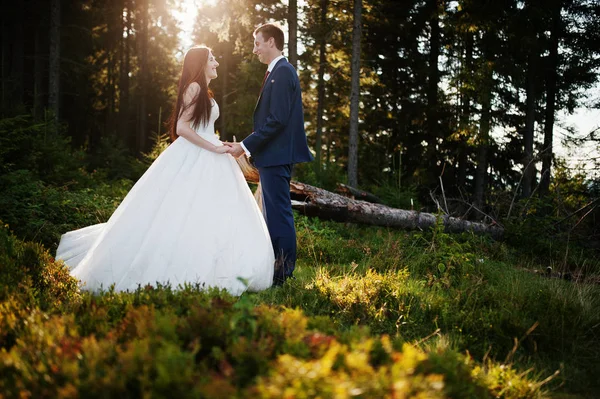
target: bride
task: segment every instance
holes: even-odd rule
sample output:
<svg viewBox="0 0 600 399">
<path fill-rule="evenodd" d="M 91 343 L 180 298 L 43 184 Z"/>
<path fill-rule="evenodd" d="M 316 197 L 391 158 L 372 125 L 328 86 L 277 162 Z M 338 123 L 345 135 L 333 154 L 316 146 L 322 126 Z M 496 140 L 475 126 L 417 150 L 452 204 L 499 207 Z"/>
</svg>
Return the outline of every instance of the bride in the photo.
<svg viewBox="0 0 600 399">
<path fill-rule="evenodd" d="M 171 135 L 174 141 L 155 161 L 133 187 L 106 223 L 90 226 L 63 234 L 55 258 L 64 260 L 71 270 L 71 274 L 82 281 L 87 289 L 94 291 L 114 285 L 117 291 L 134 290 L 140 285 L 169 283 L 173 286 L 185 283 L 199 283 L 206 286 L 223 288 L 235 295 L 240 295 L 246 289 L 257 291 L 270 287 L 273 279 L 274 255 L 265 221 L 237 163 L 215 134 L 214 124 L 219 115 L 219 109 L 208 86 L 211 80 L 217 77 L 218 63 L 209 48 L 193 47 L 185 56 L 171 126 Z"/>
</svg>

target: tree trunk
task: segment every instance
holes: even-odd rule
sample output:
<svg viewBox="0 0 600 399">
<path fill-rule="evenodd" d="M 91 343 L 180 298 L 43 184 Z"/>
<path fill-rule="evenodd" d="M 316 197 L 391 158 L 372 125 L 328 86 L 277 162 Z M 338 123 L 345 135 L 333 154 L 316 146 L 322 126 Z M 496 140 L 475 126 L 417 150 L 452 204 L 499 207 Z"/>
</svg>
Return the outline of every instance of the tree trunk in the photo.
<svg viewBox="0 0 600 399">
<path fill-rule="evenodd" d="M 113 51 L 115 44 L 113 41 L 116 35 L 112 32 L 114 29 L 114 25 L 111 21 L 108 25 L 108 37 L 109 39 L 106 47 L 107 55 L 107 68 L 106 91 L 107 95 L 106 102 L 107 105 L 106 110 L 106 127 L 105 131 L 112 135 L 115 133 L 115 117 L 116 83 L 115 52 Z"/>
<path fill-rule="evenodd" d="M 326 33 L 327 29 L 326 22 L 327 18 L 328 0 L 321 0 L 320 30 L 319 45 L 319 59 L 318 80 L 317 84 L 318 88 L 317 118 L 316 131 L 316 139 L 315 150 L 316 154 L 314 163 L 317 174 L 319 174 L 321 170 L 322 158 L 321 154 L 322 150 L 323 121 L 325 94 L 325 85 L 324 76 L 326 64 Z"/>
<path fill-rule="evenodd" d="M 130 148 L 134 147 L 131 138 L 131 132 L 129 127 L 130 93 L 129 83 L 130 63 L 130 47 L 131 19 L 131 13 L 129 0 L 125 0 L 122 4 L 121 25 L 120 50 L 120 59 L 119 96 L 119 136 L 125 140 Z"/>
<path fill-rule="evenodd" d="M 1 23 L 0 32 L 2 36 L 1 45 L 2 45 L 1 74 L 2 89 L 1 98 L 1 116 L 4 117 L 6 111 L 7 101 L 6 93 L 7 89 L 6 84 L 7 79 L 8 61 L 8 56 L 7 56 L 9 44 L 7 23 L 5 14 L 1 14 L 0 19 Z"/>
<path fill-rule="evenodd" d="M 227 97 L 229 82 L 229 72 L 228 74 L 229 66 L 230 54 L 232 54 L 232 51 L 229 46 L 225 44 L 226 51 L 224 53 L 223 57 L 221 58 L 220 73 L 219 73 L 222 85 L 221 90 L 221 97 L 219 106 L 220 108 L 220 134 L 221 140 L 231 141 L 233 138 L 228 136 L 227 127 Z"/>
<path fill-rule="evenodd" d="M 526 198 L 530 196 L 532 192 L 532 188 L 535 177 L 535 163 L 533 159 L 534 132 L 535 126 L 536 96 L 536 87 L 535 83 L 537 63 L 537 50 L 532 46 L 528 57 L 527 84 L 526 93 L 526 124 L 524 134 L 524 150 L 523 171 L 524 175 L 523 177 L 522 196 Z"/>
<path fill-rule="evenodd" d="M 288 13 L 288 22 L 289 28 L 288 33 L 289 39 L 288 45 L 289 57 L 289 61 L 296 70 L 297 66 L 298 59 L 297 48 L 297 40 L 298 18 L 298 11 L 297 0 L 289 0 Z"/>
<path fill-rule="evenodd" d="M 313 186 L 293 181 L 290 186 L 293 208 L 306 215 L 343 222 L 349 222 L 405 229 L 427 229 L 436 225 L 437 219 L 435 214 L 404 210 L 358 200 L 354 200 Z M 463 232 L 470 231 L 476 234 L 488 234 L 499 239 L 503 233 L 503 229 L 495 224 L 487 225 L 468 221 L 446 216 L 442 217 L 446 232 Z"/>
<path fill-rule="evenodd" d="M 35 119 L 41 119 L 43 114 L 42 88 L 43 76 L 42 52 L 40 42 L 40 33 L 39 28 L 36 28 L 34 40 L 34 60 L 33 99 L 33 114 Z"/>
<path fill-rule="evenodd" d="M 438 65 L 440 50 L 440 39 L 439 12 L 440 11 L 439 0 L 428 0 L 431 13 L 430 20 L 430 40 L 429 63 L 429 73 L 427 85 L 427 108 L 426 112 L 427 126 L 427 139 L 428 145 L 427 149 L 426 164 L 425 166 L 429 168 L 429 184 L 433 183 L 436 179 L 437 174 L 437 138 L 439 134 L 438 123 L 438 96 L 439 74 Z"/>
<path fill-rule="evenodd" d="M 60 8 L 61 4 L 61 0 L 51 0 L 50 29 L 50 33 L 49 37 L 50 41 L 49 60 L 49 79 L 48 102 L 48 107 L 53 113 L 55 121 L 58 123 L 60 107 L 60 27 L 61 21 L 60 16 L 61 12 Z"/>
<path fill-rule="evenodd" d="M 485 50 L 486 56 L 486 61 L 484 65 L 484 80 L 482 89 L 481 104 L 482 109 L 480 118 L 479 133 L 477 153 L 477 167 L 475 177 L 475 196 L 474 200 L 475 206 L 481 209 L 484 203 L 484 197 L 487 180 L 487 158 L 489 146 L 489 137 L 491 122 L 491 105 L 493 85 L 493 60 L 489 59 L 491 54 L 491 50 Z"/>
<path fill-rule="evenodd" d="M 547 67 L 546 88 L 546 103 L 544 129 L 544 142 L 541 156 L 542 162 L 542 168 L 540 182 L 540 195 L 546 195 L 549 191 L 550 180 L 553 152 L 553 130 L 555 119 L 555 107 L 557 86 L 558 55 L 558 50 L 560 38 L 561 12 L 561 2 L 558 2 L 553 10 L 549 59 Z"/>
<path fill-rule="evenodd" d="M 13 32 L 12 43 L 11 68 L 10 74 L 11 76 L 11 101 L 13 106 L 23 104 L 24 94 L 24 68 L 25 46 L 24 27 L 23 29 L 24 15 L 23 4 L 16 3 L 15 14 L 12 28 Z"/>
<path fill-rule="evenodd" d="M 403 143 L 407 136 L 407 120 L 409 117 L 407 111 L 408 107 L 406 99 L 406 94 L 400 87 L 399 83 L 401 71 L 397 68 L 390 68 L 391 83 L 389 87 L 391 95 L 389 100 L 390 102 L 389 107 L 392 109 L 391 134 L 388 146 L 388 153 L 391 154 L 392 170 L 397 175 L 393 180 L 398 183 L 398 188 L 401 188 L 402 180 L 402 153 L 406 144 Z M 393 60 L 391 65 L 402 65 L 400 54 L 396 51 L 392 51 L 390 55 Z M 395 165 L 396 152 L 398 155 L 398 163 L 396 168 Z"/>
<path fill-rule="evenodd" d="M 459 188 L 464 188 L 466 184 L 466 179 L 468 163 L 468 155 L 469 147 L 467 143 L 468 137 L 461 134 L 459 137 L 458 149 L 459 153 L 458 162 L 458 175 L 457 180 Z M 470 126 L 471 122 L 471 100 L 472 92 L 469 84 L 463 81 L 461 93 L 461 131 L 471 132 Z M 468 80 L 473 73 L 473 36 L 471 32 L 466 32 L 465 43 L 465 53 L 463 65 L 463 79 Z M 468 73 L 469 78 L 466 77 Z"/>
<path fill-rule="evenodd" d="M 327 138 L 325 164 L 327 169 L 329 167 L 331 159 L 332 140 L 331 135 L 328 135 Z"/>
<path fill-rule="evenodd" d="M 352 39 L 351 84 L 350 107 L 350 121 L 349 144 L 348 167 L 348 182 L 350 186 L 358 187 L 357 177 L 358 171 L 358 124 L 360 81 L 361 29 L 362 0 L 354 0 L 354 15 Z"/>
<path fill-rule="evenodd" d="M 137 149 L 139 153 L 145 151 L 147 136 L 147 108 L 146 103 L 148 79 L 148 42 L 149 6 L 149 0 L 143 0 L 141 6 L 142 7 L 141 14 L 140 50 L 140 86 L 139 121 L 139 125 L 137 145 Z"/>
</svg>

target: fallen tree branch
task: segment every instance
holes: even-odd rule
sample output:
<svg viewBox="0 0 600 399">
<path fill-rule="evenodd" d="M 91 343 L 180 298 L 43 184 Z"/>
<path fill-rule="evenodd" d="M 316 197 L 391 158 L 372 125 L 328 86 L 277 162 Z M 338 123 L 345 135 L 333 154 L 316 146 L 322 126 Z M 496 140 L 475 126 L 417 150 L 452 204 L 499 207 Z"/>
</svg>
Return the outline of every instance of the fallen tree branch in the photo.
<svg viewBox="0 0 600 399">
<path fill-rule="evenodd" d="M 465 204 L 470 206 L 468 210 L 463 216 L 463 217 L 467 215 L 470 210 L 473 209 L 490 220 L 492 221 L 492 225 L 498 225 L 498 226 L 503 228 L 502 224 L 498 222 L 495 218 L 488 214 L 482 211 L 477 207 L 475 205 L 468 202 L 462 199 L 452 199 L 452 197 L 449 201 L 457 202 Z"/>
<path fill-rule="evenodd" d="M 344 196 L 369 202 L 381 204 L 383 201 L 373 194 L 366 191 L 355 188 L 341 183 L 337 183 L 337 187 L 336 192 Z"/>
<path fill-rule="evenodd" d="M 435 225 L 438 217 L 434 214 L 388 207 L 384 205 L 349 198 L 323 189 L 299 182 L 292 181 L 290 185 L 290 192 L 293 208 L 306 215 L 342 222 L 351 222 L 372 225 L 398 228 L 410 230 L 418 229 L 425 230 Z M 443 215 L 442 219 L 447 232 L 463 232 L 470 231 L 476 234 L 487 234 L 495 238 L 501 238 L 504 232 L 503 228 L 495 224 L 487 225 Z M 237 161 L 247 181 L 254 183 L 259 181 L 258 171 L 249 163 L 245 157 L 239 157 Z M 260 184 L 256 192 L 257 202 L 260 195 Z"/>
<path fill-rule="evenodd" d="M 290 188 L 293 208 L 306 215 L 342 222 L 349 222 L 406 229 L 411 230 L 418 229 L 425 230 L 435 225 L 438 217 L 434 214 L 393 208 L 384 205 L 355 200 L 303 183 L 292 181 Z M 488 234 L 495 238 L 500 238 L 505 230 L 499 226 L 473 222 L 443 215 L 442 219 L 447 232 L 463 232 L 470 231 L 476 234 Z"/>
</svg>

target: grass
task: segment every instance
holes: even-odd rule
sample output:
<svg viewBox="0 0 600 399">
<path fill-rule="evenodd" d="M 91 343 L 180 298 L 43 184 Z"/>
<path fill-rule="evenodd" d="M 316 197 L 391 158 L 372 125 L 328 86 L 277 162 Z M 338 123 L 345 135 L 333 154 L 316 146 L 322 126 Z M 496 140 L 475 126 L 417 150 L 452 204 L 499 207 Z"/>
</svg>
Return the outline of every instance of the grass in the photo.
<svg viewBox="0 0 600 399">
<path fill-rule="evenodd" d="M 132 293 L 106 292 L 100 295 L 76 292 L 60 261 L 56 263 L 42 246 L 21 241 L 0 227 L 0 259 L 4 265 L 0 272 L 0 367 L 0 390 L 11 396 L 103 396 L 168 396 L 174 392 L 183 397 L 382 397 L 394 395 L 413 397 L 593 398 L 600 395 L 597 377 L 600 368 L 599 285 L 543 277 L 530 271 L 545 266 L 507 246 L 484 237 L 445 234 L 441 228 L 417 233 L 321 221 L 296 215 L 299 257 L 294 279 L 282 285 L 259 293 L 246 293 L 237 299 L 217 290 L 205 291 L 192 285 L 175 291 L 168 286 L 141 288 Z M 577 262 L 585 263 L 590 270 L 598 270 L 597 263 L 578 254 Z"/>
<path fill-rule="evenodd" d="M 310 316 L 327 316 L 336 328 L 343 331 L 358 325 L 367 326 L 373 334 L 388 334 L 402 341 L 419 342 L 424 337 L 433 335 L 426 343 L 441 342 L 460 352 L 469 354 L 480 361 L 492 359 L 497 362 L 511 364 L 518 370 L 524 371 L 532 367 L 542 379 L 560 372 L 550 385 L 551 389 L 592 397 L 600 395 L 600 388 L 596 379 L 600 368 L 600 287 L 590 283 L 575 283 L 554 278 L 545 278 L 530 271 L 544 268 L 530 259 L 520 258 L 516 250 L 482 237 L 448 235 L 437 229 L 433 232 L 412 234 L 386 229 L 324 222 L 297 217 L 300 258 L 295 280 L 281 287 L 250 295 L 253 302 L 301 309 Z M 589 269 L 598 270 L 598 266 L 593 264 Z"/>
</svg>

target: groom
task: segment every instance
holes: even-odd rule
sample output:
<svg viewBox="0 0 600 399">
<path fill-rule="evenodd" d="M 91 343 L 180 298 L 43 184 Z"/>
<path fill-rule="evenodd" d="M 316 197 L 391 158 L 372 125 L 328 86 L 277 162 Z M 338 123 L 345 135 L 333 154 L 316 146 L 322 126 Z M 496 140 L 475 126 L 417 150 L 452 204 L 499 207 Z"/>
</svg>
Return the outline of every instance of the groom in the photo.
<svg viewBox="0 0 600 399">
<path fill-rule="evenodd" d="M 253 132 L 240 143 L 226 143 L 230 148 L 229 152 L 236 158 L 244 153 L 252 159 L 259 172 L 262 189 L 263 212 L 270 235 L 276 259 L 274 285 L 280 285 L 291 276 L 295 267 L 296 255 L 296 235 L 290 197 L 290 182 L 293 164 L 312 161 L 313 157 L 308 148 L 305 133 L 300 83 L 296 72 L 292 65 L 283 57 L 284 37 L 283 31 L 277 26 L 272 24 L 263 24 L 254 31 L 254 44 L 253 53 L 257 55 L 261 63 L 268 65 L 253 116 Z"/>
</svg>

